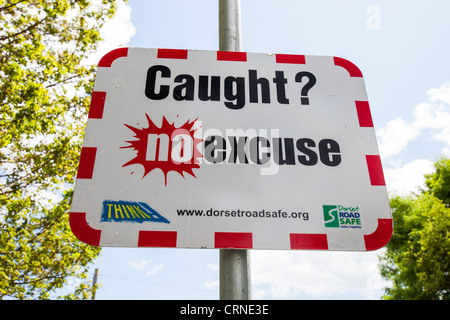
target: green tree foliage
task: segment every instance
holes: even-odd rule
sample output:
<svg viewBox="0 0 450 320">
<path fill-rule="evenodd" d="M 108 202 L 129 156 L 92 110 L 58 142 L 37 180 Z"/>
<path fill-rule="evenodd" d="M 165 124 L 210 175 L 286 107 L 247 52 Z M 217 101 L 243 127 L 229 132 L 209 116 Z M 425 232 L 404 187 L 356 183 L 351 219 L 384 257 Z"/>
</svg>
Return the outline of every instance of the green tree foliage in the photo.
<svg viewBox="0 0 450 320">
<path fill-rule="evenodd" d="M 449 203 L 450 169 L 450 159 L 443 158 L 436 162 L 434 173 L 425 176 L 427 189 L 422 191 L 419 195 L 408 197 L 395 197 L 391 199 L 391 206 L 393 210 L 394 226 L 394 235 L 386 247 L 386 251 L 380 259 L 380 267 L 381 275 L 392 282 L 392 286 L 385 289 L 385 299 L 397 299 L 450 300 L 450 211 Z"/>
<path fill-rule="evenodd" d="M 435 166 L 435 170 L 432 174 L 425 175 L 426 180 L 425 182 L 431 194 L 440 199 L 445 203 L 448 208 L 450 205 L 450 158 L 442 158 L 436 162 Z"/>
<path fill-rule="evenodd" d="M 95 51 L 100 39 L 99 31 L 104 22 L 115 14 L 116 7 L 115 0 L 0 0 L 0 224 L 0 298 L 33 299 L 48 299 L 57 288 L 61 288 L 70 276 L 79 279 L 86 278 L 88 265 L 99 254 L 99 249 L 83 244 L 72 235 L 68 222 L 68 215 L 72 192 L 67 190 L 74 181 L 90 99 L 95 71 L 94 66 L 86 64 L 87 57 Z M 66 298 L 88 298 L 91 289 L 87 281 L 78 281 L 79 285 Z"/>
</svg>

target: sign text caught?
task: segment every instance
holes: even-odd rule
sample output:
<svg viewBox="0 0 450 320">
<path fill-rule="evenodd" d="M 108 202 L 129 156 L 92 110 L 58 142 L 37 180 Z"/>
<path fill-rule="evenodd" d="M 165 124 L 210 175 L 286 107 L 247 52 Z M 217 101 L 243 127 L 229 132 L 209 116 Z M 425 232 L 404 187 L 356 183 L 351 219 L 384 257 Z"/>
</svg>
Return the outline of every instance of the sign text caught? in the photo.
<svg viewBox="0 0 450 320">
<path fill-rule="evenodd" d="M 154 65 L 148 69 L 145 87 L 145 95 L 152 100 L 162 100 L 168 97 L 171 92 L 175 101 L 193 101 L 195 98 L 196 80 L 192 75 L 186 74 L 182 74 L 176 75 L 173 79 L 173 84 L 177 84 L 173 88 L 167 84 L 162 84 L 162 79 L 171 79 L 172 73 L 169 67 L 162 65 Z M 246 98 L 246 78 L 242 77 L 228 76 L 223 79 L 223 87 L 222 86 L 220 76 L 215 76 L 199 75 L 197 86 L 197 95 L 199 100 L 204 101 L 221 101 L 221 89 L 223 88 L 223 96 L 225 99 L 224 105 L 230 109 L 241 109 L 245 106 Z M 270 82 L 267 78 L 259 77 L 258 79 L 257 70 L 248 70 L 248 81 L 249 103 L 263 103 L 267 104 L 271 103 L 270 90 Z M 288 80 L 285 76 L 283 71 L 275 71 L 275 76 L 272 80 L 276 88 L 277 96 L 277 102 L 280 104 L 289 104 L 290 102 L 286 95 L 286 86 Z M 304 78 L 309 78 L 308 82 L 302 87 L 301 94 L 301 104 L 309 105 L 309 99 L 306 97 L 308 92 L 316 83 L 316 78 L 311 72 L 301 71 L 296 74 L 295 78 L 295 82 L 302 82 Z M 259 101 L 258 88 L 260 88 L 261 94 L 261 102 Z"/>
</svg>

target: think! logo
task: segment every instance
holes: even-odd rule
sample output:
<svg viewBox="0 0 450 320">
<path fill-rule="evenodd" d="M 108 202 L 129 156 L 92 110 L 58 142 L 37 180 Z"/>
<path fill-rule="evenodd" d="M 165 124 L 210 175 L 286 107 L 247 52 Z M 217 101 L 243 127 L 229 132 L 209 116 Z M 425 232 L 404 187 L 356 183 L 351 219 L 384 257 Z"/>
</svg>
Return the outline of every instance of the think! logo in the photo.
<svg viewBox="0 0 450 320">
<path fill-rule="evenodd" d="M 155 222 L 170 223 L 170 221 L 165 218 L 145 203 L 141 202 L 119 201 L 105 200 L 103 203 L 103 207 L 101 217 L 101 222 L 136 222 L 140 223 L 145 222 Z"/>
<path fill-rule="evenodd" d="M 323 205 L 324 222 L 326 228 L 345 228 L 360 229 L 361 227 L 360 209 L 358 206 L 354 207 L 347 207 L 340 205 Z"/>
</svg>

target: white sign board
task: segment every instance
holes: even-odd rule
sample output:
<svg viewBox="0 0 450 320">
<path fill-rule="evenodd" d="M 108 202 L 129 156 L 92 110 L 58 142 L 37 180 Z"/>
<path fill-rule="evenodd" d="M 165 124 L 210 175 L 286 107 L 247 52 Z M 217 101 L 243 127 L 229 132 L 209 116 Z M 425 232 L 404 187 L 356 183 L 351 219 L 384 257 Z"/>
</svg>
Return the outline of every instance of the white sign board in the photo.
<svg viewBox="0 0 450 320">
<path fill-rule="evenodd" d="M 278 249 L 347 250 L 363 251 L 379 249 L 388 242 L 392 233 L 392 218 L 365 86 L 361 72 L 353 63 L 338 57 L 163 49 L 119 48 L 108 53 L 99 62 L 71 209 L 70 222 L 73 233 L 82 241 L 95 246 Z"/>
</svg>

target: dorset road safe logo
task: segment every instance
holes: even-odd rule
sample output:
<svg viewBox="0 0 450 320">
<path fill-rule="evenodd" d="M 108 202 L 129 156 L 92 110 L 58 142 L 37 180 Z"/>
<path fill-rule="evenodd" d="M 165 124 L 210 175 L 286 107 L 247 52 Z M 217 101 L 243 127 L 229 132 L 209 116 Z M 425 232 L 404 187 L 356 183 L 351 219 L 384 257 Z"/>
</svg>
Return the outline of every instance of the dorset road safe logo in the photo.
<svg viewBox="0 0 450 320">
<path fill-rule="evenodd" d="M 129 145 L 120 148 L 132 148 L 137 152 L 136 157 L 125 163 L 122 167 L 138 164 L 144 166 L 144 173 L 142 179 L 153 170 L 160 169 L 163 173 L 165 177 L 165 184 L 167 187 L 167 176 L 170 171 L 178 172 L 183 177 L 183 171 L 197 178 L 192 170 L 200 168 L 198 159 L 203 156 L 198 150 L 197 145 L 203 140 L 193 137 L 197 129 L 194 126 L 196 120 L 188 121 L 180 127 L 175 127 L 174 123 L 169 123 L 165 117 L 163 117 L 161 127 L 156 126 L 147 114 L 148 127 L 144 128 L 139 128 L 125 124 L 135 135 L 136 140 L 126 141 Z"/>
<path fill-rule="evenodd" d="M 323 205 L 324 222 L 326 228 L 346 228 L 359 229 L 362 227 L 360 210 L 359 206 L 354 207 L 350 206 L 336 205 Z"/>
</svg>

